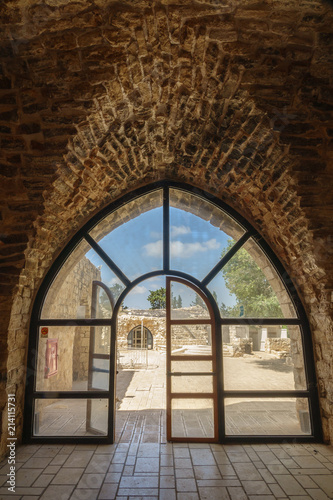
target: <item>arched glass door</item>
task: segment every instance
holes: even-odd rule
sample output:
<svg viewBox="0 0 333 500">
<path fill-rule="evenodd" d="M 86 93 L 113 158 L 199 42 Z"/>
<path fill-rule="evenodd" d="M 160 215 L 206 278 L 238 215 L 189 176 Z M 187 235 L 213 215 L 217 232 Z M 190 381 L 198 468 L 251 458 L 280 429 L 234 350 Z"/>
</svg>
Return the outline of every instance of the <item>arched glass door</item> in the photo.
<svg viewBox="0 0 333 500">
<path fill-rule="evenodd" d="M 24 431 L 27 440 L 76 442 L 83 440 L 98 442 L 114 441 L 115 387 L 117 360 L 117 321 L 122 311 L 132 307 L 129 298 L 135 289 L 140 291 L 146 281 L 167 277 L 167 328 L 159 333 L 152 345 L 155 350 L 164 342 L 167 347 L 168 413 L 168 438 L 174 440 L 240 441 L 246 439 L 320 439 L 321 428 L 310 330 L 303 307 L 290 278 L 263 239 L 246 220 L 229 207 L 205 192 L 182 185 L 160 182 L 124 197 L 93 218 L 68 244 L 49 271 L 37 295 L 31 319 Z M 190 301 L 184 298 L 189 291 L 194 294 Z M 146 308 L 145 316 L 149 315 L 150 306 L 140 305 Z M 128 328 L 123 343 L 127 346 Z"/>
<path fill-rule="evenodd" d="M 181 278 L 174 278 L 166 277 L 166 326 L 167 356 L 167 440 L 174 441 L 214 442 L 218 440 L 216 351 L 215 334 L 215 322 L 211 306 L 201 291 Z M 179 295 L 184 304 L 188 295 L 194 295 L 193 303 L 198 305 L 190 308 L 179 308 L 174 306 L 172 297 Z"/>
</svg>

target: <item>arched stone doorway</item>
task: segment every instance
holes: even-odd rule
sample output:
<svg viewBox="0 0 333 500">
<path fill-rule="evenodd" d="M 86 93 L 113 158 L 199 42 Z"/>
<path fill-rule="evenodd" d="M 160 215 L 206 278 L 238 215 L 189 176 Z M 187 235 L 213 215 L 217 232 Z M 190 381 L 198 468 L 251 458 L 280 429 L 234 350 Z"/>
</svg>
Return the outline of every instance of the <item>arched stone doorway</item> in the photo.
<svg viewBox="0 0 333 500">
<path fill-rule="evenodd" d="M 133 349 L 153 349 L 153 336 L 150 330 L 146 327 L 142 325 L 137 325 L 129 332 L 127 338 L 128 348 Z"/>
<path fill-rule="evenodd" d="M 245 219 L 218 200 L 199 190 L 192 190 L 187 186 L 170 183 L 159 183 L 137 191 L 125 200 L 120 200 L 91 220 L 69 244 L 50 271 L 37 297 L 31 327 L 29 367 L 35 376 L 30 378 L 26 402 L 26 434 L 31 441 L 52 440 L 55 414 L 63 406 L 71 423 L 74 410 L 79 412 L 82 423 L 74 432 L 70 424 L 62 436 L 63 441 L 81 440 L 113 441 L 114 417 L 117 319 L 124 300 L 129 292 L 146 280 L 160 276 L 186 280 L 198 290 L 198 298 L 189 306 L 174 296 L 169 296 L 167 310 L 201 307 L 200 298 L 211 308 L 211 329 L 216 347 L 216 365 L 210 369 L 217 378 L 210 396 L 215 402 L 216 441 L 252 439 L 319 439 L 321 435 L 310 332 L 304 310 L 290 279 L 263 239 Z M 66 288 L 77 272 L 78 266 L 93 269 L 94 279 L 102 283 L 100 292 L 94 295 L 95 304 L 84 318 L 80 317 L 72 293 L 70 301 L 64 300 Z M 274 357 L 252 357 L 250 330 L 265 330 L 275 326 L 287 329 L 287 339 L 278 338 L 274 345 L 267 343 L 267 349 L 275 352 Z M 73 344 L 74 334 L 83 340 L 82 357 L 90 367 L 79 391 L 68 367 L 73 365 Z M 45 355 L 45 336 L 58 341 L 59 370 L 56 377 L 43 378 Z M 78 286 L 86 294 L 92 293 L 92 282 L 85 273 Z M 285 356 L 284 374 L 291 367 L 283 387 L 279 361 Z M 203 371 L 190 371 L 183 375 L 193 381 Z M 178 318 L 179 325 L 187 328 L 193 318 Z M 251 378 L 237 376 L 239 368 L 251 371 Z M 189 392 L 183 392 L 185 400 L 201 399 Z M 236 366 L 235 359 L 246 359 L 247 365 Z M 267 371 L 277 373 L 267 384 Z M 139 249 L 137 243 L 140 234 L 145 242 Z M 289 416 L 289 426 L 284 425 L 286 412 Z M 110 291 L 111 299 L 105 291 L 106 285 Z M 227 300 L 228 289 L 233 299 Z M 171 337 L 167 327 L 166 340 Z M 171 356 L 173 351 L 170 346 L 167 351 Z M 207 319 L 198 322 L 207 325 Z M 178 362 L 187 363 L 181 357 Z"/>
</svg>

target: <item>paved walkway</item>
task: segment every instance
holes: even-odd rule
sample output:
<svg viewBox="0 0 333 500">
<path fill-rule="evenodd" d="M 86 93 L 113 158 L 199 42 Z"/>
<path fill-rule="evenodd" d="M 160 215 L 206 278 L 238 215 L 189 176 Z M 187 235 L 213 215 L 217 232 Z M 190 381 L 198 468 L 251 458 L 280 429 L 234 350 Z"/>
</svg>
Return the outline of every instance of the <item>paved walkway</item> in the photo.
<svg viewBox="0 0 333 500">
<path fill-rule="evenodd" d="M 141 419 L 141 433 L 134 433 L 132 442 L 109 445 L 42 445 L 28 445 L 17 448 L 16 494 L 8 492 L 6 484 L 8 469 L 7 461 L 2 462 L 0 470 L 0 500 L 65 500 L 69 499 L 76 500 L 134 500 L 138 499 L 157 500 L 246 500 L 290 499 L 295 500 L 327 500 L 333 498 L 333 448 L 322 445 L 265 444 L 249 445 L 170 444 L 146 443 L 142 440 L 146 425 L 150 425 L 150 419 Z"/>
</svg>

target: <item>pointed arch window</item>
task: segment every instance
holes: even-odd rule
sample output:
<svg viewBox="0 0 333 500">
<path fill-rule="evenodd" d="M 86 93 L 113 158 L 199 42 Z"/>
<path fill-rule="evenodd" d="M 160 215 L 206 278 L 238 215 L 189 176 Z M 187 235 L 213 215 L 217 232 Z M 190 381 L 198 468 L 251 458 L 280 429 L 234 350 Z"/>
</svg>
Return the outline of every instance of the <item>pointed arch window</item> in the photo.
<svg viewBox="0 0 333 500">
<path fill-rule="evenodd" d="M 94 217 L 68 244 L 49 271 L 37 295 L 31 319 L 25 416 L 25 435 L 29 441 L 52 441 L 54 434 L 66 441 L 91 440 L 95 442 L 112 442 L 114 438 L 117 316 L 130 292 L 146 280 L 159 276 L 177 278 L 169 299 L 170 332 L 180 330 L 190 339 L 199 336 L 206 346 L 213 345 L 216 355 L 213 402 L 216 418 L 214 438 L 221 442 L 249 439 L 320 439 L 321 431 L 310 329 L 303 307 L 291 280 L 279 261 L 260 234 L 234 210 L 207 193 L 181 184 L 160 182 L 125 196 Z M 74 432 L 72 427 L 55 432 L 50 423 L 62 405 L 70 415 L 76 404 L 81 424 Z M 51 377 L 44 377 L 47 342 L 57 344 L 57 372 Z M 175 367 L 183 372 L 188 363 L 185 357 L 176 355 Z M 138 347 L 138 329 L 133 328 L 131 340 Z M 142 344 L 154 346 L 147 332 Z M 191 382 L 200 375 L 184 371 Z M 274 372 L 273 382 L 267 385 L 266 374 Z M 179 398 L 175 398 L 180 413 L 184 402 Z M 187 401 L 195 406 L 196 398 Z M 192 326 L 194 309 L 196 325 Z M 180 281 L 192 285 L 182 287 Z M 207 303 L 210 311 L 208 321 Z"/>
</svg>

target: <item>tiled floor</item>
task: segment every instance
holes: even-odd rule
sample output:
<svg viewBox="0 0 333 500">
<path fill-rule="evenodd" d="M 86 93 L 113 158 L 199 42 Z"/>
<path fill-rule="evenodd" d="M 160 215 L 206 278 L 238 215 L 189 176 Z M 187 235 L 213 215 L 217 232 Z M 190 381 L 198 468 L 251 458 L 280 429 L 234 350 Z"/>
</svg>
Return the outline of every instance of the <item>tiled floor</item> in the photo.
<svg viewBox="0 0 333 500">
<path fill-rule="evenodd" d="M 333 499 L 333 447 L 314 444 L 262 444 L 250 445 L 166 444 L 136 442 L 136 441 L 111 445 L 28 445 L 17 448 L 16 493 L 9 492 L 6 485 L 8 469 L 7 459 L 2 462 L 0 472 L 0 499 L 42 500 L 108 500 L 116 499 L 207 500 L 217 500 L 221 499 L 240 500 L 248 498 L 252 500 L 285 499 L 302 500 L 306 499 L 321 500 Z"/>
<path fill-rule="evenodd" d="M 4 460 L 0 466 L 0 500 L 68 500 L 125 500 L 152 499 L 169 500 L 221 500 L 268 499 L 325 500 L 333 498 L 333 447 L 314 444 L 267 444 L 245 445 L 175 444 L 165 443 L 165 369 L 163 364 L 155 360 L 158 369 L 124 372 L 117 382 L 117 392 L 116 445 L 29 445 L 17 447 L 16 454 L 16 493 L 8 492 L 8 461 Z M 247 373 L 246 366 L 243 371 L 245 377 Z M 242 371 L 238 370 L 239 379 Z"/>
</svg>

